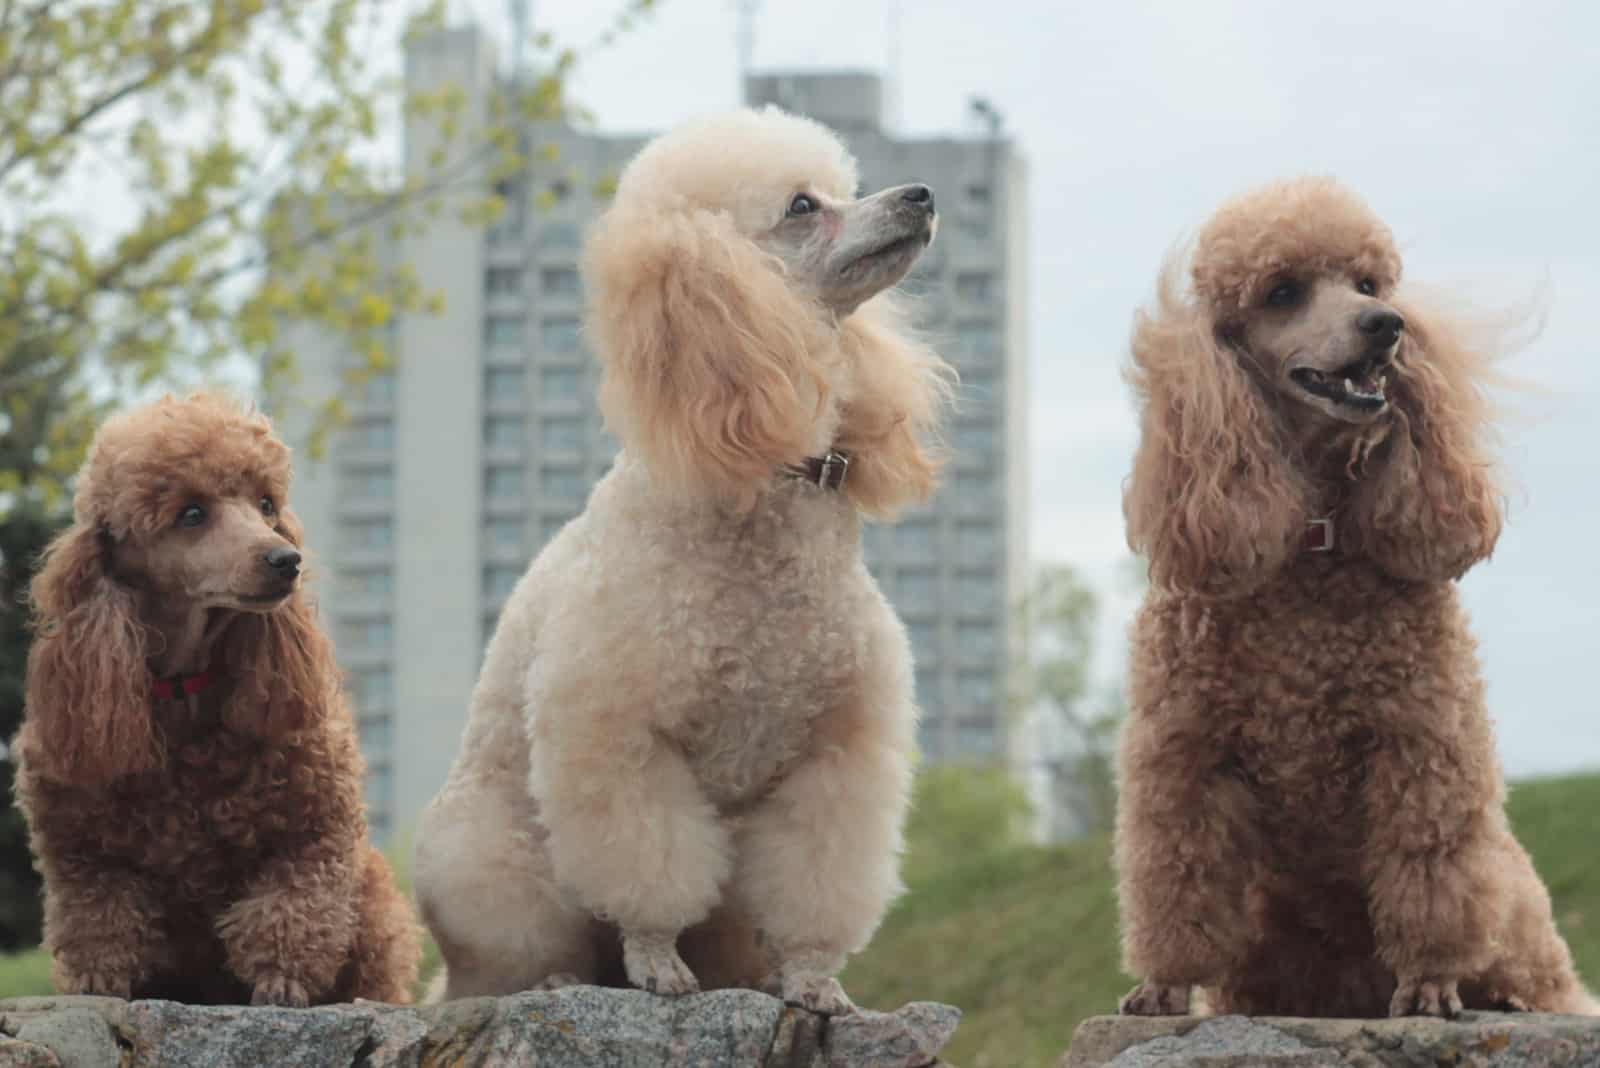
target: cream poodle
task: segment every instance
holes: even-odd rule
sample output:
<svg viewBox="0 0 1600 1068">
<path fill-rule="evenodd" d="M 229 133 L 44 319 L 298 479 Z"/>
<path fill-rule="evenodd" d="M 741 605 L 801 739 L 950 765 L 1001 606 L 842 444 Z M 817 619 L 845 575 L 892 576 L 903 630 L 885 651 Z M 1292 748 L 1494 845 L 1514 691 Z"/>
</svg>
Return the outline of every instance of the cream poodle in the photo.
<svg viewBox="0 0 1600 1068">
<path fill-rule="evenodd" d="M 852 1009 L 834 975 L 869 939 L 899 887 L 897 869 L 916 723 L 908 639 L 862 562 L 860 523 L 930 494 L 939 465 L 928 443 L 948 392 L 948 367 L 909 336 L 885 291 L 906 273 L 935 233 L 933 193 L 924 185 L 902 185 L 856 200 L 856 166 L 836 137 L 815 123 L 768 108 L 697 122 L 654 141 L 628 167 L 588 246 L 589 338 L 603 365 L 601 408 L 625 447 L 578 517 L 539 554 L 505 606 L 475 692 L 461 750 L 446 785 L 421 817 L 415 868 L 420 907 L 448 965 L 447 997 L 492 994 L 577 982 L 621 982 L 672 995 L 712 986 L 764 986 L 819 1012 Z"/>
</svg>

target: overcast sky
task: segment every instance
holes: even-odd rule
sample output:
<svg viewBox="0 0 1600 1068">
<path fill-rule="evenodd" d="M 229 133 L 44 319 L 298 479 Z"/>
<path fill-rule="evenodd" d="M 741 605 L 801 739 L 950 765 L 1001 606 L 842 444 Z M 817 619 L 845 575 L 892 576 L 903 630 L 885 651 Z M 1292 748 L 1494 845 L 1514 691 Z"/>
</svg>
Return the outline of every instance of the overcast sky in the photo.
<svg viewBox="0 0 1600 1068">
<path fill-rule="evenodd" d="M 1105 585 L 1124 557 L 1119 489 L 1136 439 L 1131 404 L 1119 377 L 1132 310 L 1147 297 L 1164 251 L 1233 191 L 1277 175 L 1329 172 L 1353 184 L 1396 230 L 1412 278 L 1460 286 L 1486 303 L 1515 303 L 1545 286 L 1549 322 L 1540 339 L 1507 366 L 1550 392 L 1518 404 L 1531 418 L 1507 428 L 1504 454 L 1513 483 L 1512 518 L 1494 558 L 1462 583 L 1481 641 L 1506 768 L 1514 777 L 1600 765 L 1600 706 L 1593 683 L 1600 645 L 1600 358 L 1600 8 L 1584 2 L 1321 4 L 1222 2 L 1029 3 L 1001 0 L 902 0 L 894 124 L 901 133 L 970 131 L 967 97 L 982 94 L 997 105 L 1031 164 L 1030 354 L 1034 557 L 1076 563 Z M 659 14 L 582 68 L 573 88 L 606 130 L 647 131 L 738 104 L 733 0 L 660 0 Z M 885 67 L 892 49 L 888 0 L 766 0 L 757 24 L 755 67 Z M 605 20 L 605 0 L 539 0 L 534 17 L 564 40 L 588 41 Z M 500 0 L 459 0 L 457 9 L 500 22 Z M 1127 621 L 1123 603 L 1106 629 L 1115 646 Z"/>
</svg>

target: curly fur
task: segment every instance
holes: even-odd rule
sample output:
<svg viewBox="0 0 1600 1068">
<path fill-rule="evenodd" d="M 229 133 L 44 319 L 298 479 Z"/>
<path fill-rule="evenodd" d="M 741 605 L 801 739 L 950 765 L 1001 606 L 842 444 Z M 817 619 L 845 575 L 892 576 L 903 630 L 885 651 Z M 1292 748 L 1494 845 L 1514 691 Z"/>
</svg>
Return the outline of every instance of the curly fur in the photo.
<svg viewBox="0 0 1600 1068">
<path fill-rule="evenodd" d="M 1548 895 L 1504 819 L 1502 786 L 1474 643 L 1452 582 L 1491 552 L 1501 529 L 1500 502 L 1489 452 L 1491 411 L 1482 385 L 1494 342 L 1400 288 L 1400 260 L 1386 227 L 1351 193 L 1327 179 L 1305 179 L 1271 184 L 1228 203 L 1202 231 L 1192 256 L 1188 294 L 1180 286 L 1181 257 L 1167 265 L 1155 305 L 1135 321 L 1131 377 L 1142 408 L 1141 440 L 1124 499 L 1130 544 L 1147 558 L 1153 586 L 1134 624 L 1129 721 L 1122 741 L 1117 845 L 1126 970 L 1144 980 L 1123 1003 L 1125 1013 L 1186 1012 L 1196 985 L 1212 1011 L 1301 1015 L 1452 1014 L 1465 1006 L 1594 1013 L 1552 919 Z M 1332 286 L 1346 308 L 1391 307 L 1403 315 L 1385 411 L 1369 421 L 1340 422 L 1296 401 L 1280 373 L 1289 354 L 1256 351 L 1250 339 L 1269 336 L 1267 294 L 1286 277 Z M 1354 328 L 1345 317 L 1307 324 L 1310 309 L 1273 319 L 1300 340 Z M 1301 551 L 1307 520 L 1332 515 L 1336 529 L 1333 552 Z"/>
<path fill-rule="evenodd" d="M 804 265 L 819 245 L 768 240 L 797 190 L 810 189 L 840 218 L 878 209 L 853 199 L 854 164 L 827 130 L 777 111 L 745 111 L 692 125 L 650 144 L 629 167 L 587 250 L 591 336 L 604 369 L 601 404 L 625 448 L 580 515 L 542 551 L 501 612 L 451 777 L 420 822 L 415 870 L 420 905 L 450 970 L 444 997 L 493 994 L 576 981 L 623 982 L 677 993 L 697 986 L 770 985 L 799 1002 L 836 1010 L 849 1005 L 831 976 L 871 935 L 893 895 L 916 720 L 907 637 L 861 562 L 860 514 L 884 515 L 931 492 L 940 462 L 931 442 L 950 374 L 937 356 L 910 336 L 886 295 L 835 311 L 817 295 L 828 283 Z M 834 446 L 852 456 L 843 494 L 780 476 L 782 468 Z"/>
<path fill-rule="evenodd" d="M 407 1001 L 420 954 L 419 930 L 381 855 L 366 840 L 362 762 L 329 640 L 318 626 L 303 581 L 270 610 L 246 611 L 199 600 L 201 593 L 256 580 L 261 544 L 301 545 L 301 527 L 286 506 L 290 454 L 265 419 L 215 395 L 199 394 L 182 400 L 169 398 L 115 417 L 101 429 L 76 483 L 74 524 L 48 548 L 32 586 L 37 635 L 30 654 L 16 791 L 45 884 L 45 937 L 61 992 L 293 1004 L 351 999 Z M 185 701 L 153 698 L 156 674 L 192 673 L 209 667 L 217 683 Z M 216 516 L 208 529 L 184 540 L 173 524 L 182 509 L 198 501 Z M 248 520 L 263 495 L 280 504 L 275 516 Z M 199 562 L 179 579 L 178 561 Z"/>
</svg>

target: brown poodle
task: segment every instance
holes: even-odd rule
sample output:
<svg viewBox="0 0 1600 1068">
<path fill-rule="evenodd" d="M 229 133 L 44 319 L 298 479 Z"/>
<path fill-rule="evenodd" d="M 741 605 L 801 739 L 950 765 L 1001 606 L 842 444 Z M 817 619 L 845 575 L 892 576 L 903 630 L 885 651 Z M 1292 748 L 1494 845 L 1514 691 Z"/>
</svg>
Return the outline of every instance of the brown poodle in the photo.
<svg viewBox="0 0 1600 1068">
<path fill-rule="evenodd" d="M 1156 308 L 1136 320 L 1131 378 L 1142 403 L 1142 438 L 1125 501 L 1130 545 L 1147 556 L 1153 587 L 1134 625 L 1130 716 L 1123 741 L 1117 843 L 1126 969 L 1143 980 L 1121 1005 L 1126 1014 L 1186 1013 L 1194 985 L 1214 1012 L 1329 1016 L 1454 1015 L 1465 1007 L 1595 1012 L 1553 923 L 1548 895 L 1509 827 L 1478 661 L 1453 581 L 1493 550 L 1502 519 L 1486 443 L 1489 412 L 1481 389 L 1488 350 L 1472 332 L 1399 288 L 1401 262 L 1388 229 L 1353 194 L 1325 179 L 1275 183 L 1227 204 L 1202 231 L 1192 263 L 1192 297 L 1180 296 L 1177 260 L 1167 267 Z"/>
<path fill-rule="evenodd" d="M 329 640 L 318 627 L 300 575 L 302 530 L 286 504 L 291 460 L 266 419 L 211 395 L 167 399 L 114 418 L 102 428 L 77 479 L 74 525 L 51 544 L 32 588 L 38 630 L 29 663 L 16 790 L 45 883 L 45 944 L 54 956 L 56 985 L 64 993 L 298 1006 L 352 999 L 406 1001 L 417 971 L 420 932 L 382 857 L 367 841 L 362 797 L 363 766 Z"/>
</svg>

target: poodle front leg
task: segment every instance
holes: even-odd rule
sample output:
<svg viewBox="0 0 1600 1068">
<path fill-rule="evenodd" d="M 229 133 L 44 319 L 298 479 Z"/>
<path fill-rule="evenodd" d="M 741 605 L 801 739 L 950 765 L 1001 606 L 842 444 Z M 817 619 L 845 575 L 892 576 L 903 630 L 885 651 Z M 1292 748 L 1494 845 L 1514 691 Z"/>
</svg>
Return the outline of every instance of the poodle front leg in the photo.
<svg viewBox="0 0 1600 1068">
<path fill-rule="evenodd" d="M 1254 804 L 1244 783 L 1220 771 L 1217 754 L 1173 736 L 1136 712 L 1124 735 L 1116 842 L 1125 971 L 1143 980 L 1122 1000 L 1118 1011 L 1131 1015 L 1183 1015 L 1189 1013 L 1191 987 L 1217 984 L 1236 968 L 1252 938 L 1244 904 L 1249 865 L 1263 849 L 1252 817 Z"/>
<path fill-rule="evenodd" d="M 1488 749 L 1475 761 L 1438 735 L 1419 735 L 1387 739 L 1375 755 L 1364 795 L 1369 830 L 1362 860 L 1378 957 L 1394 972 L 1397 984 L 1389 1014 L 1455 1017 L 1462 1009 L 1459 985 L 1481 974 L 1494 960 L 1497 943 L 1513 904 L 1506 888 L 1511 858 L 1496 843 L 1507 835 Z"/>
<path fill-rule="evenodd" d="M 825 744 L 819 753 L 793 771 L 747 818 L 739 833 L 735 893 L 755 922 L 777 966 L 776 980 L 786 1001 L 824 1014 L 844 1014 L 855 1008 L 835 977 L 850 955 L 865 947 L 900 889 L 898 863 L 911 777 L 910 762 L 890 738 L 863 727 L 852 737 Z"/>
<path fill-rule="evenodd" d="M 564 730 L 540 723 L 532 753 L 530 786 L 549 834 L 547 845 L 556 883 L 581 907 L 621 929 L 626 975 L 636 987 L 664 994 L 694 993 L 699 985 L 675 947 L 680 932 L 706 918 L 717 904 L 731 868 L 728 836 L 713 805 L 705 798 L 681 752 L 641 723 L 608 732 L 591 718 Z"/>
<path fill-rule="evenodd" d="M 152 885 L 134 873 L 99 866 L 79 858 L 57 860 L 47 865 L 44 919 L 44 945 L 52 953 L 54 980 L 58 992 L 65 995 L 94 995 L 131 998 L 145 980 L 172 963 L 160 938 L 161 899 Z"/>
<path fill-rule="evenodd" d="M 252 1004 L 301 1007 L 326 999 L 347 960 L 355 932 L 360 886 L 356 870 L 356 843 L 341 836 L 327 836 L 310 840 L 295 851 L 276 856 L 251 880 L 244 896 L 221 914 L 216 923 L 232 972 L 252 987 Z"/>
</svg>

